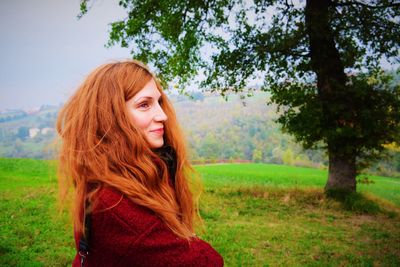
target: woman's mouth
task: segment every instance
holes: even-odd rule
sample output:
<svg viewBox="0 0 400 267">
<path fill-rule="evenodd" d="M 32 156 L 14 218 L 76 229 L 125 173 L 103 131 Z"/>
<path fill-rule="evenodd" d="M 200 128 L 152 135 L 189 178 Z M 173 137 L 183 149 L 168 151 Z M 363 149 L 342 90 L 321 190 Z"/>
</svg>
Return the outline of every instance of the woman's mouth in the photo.
<svg viewBox="0 0 400 267">
<path fill-rule="evenodd" d="M 162 128 L 159 128 L 149 131 L 158 135 L 163 135 L 164 131 L 164 129 Z"/>
</svg>

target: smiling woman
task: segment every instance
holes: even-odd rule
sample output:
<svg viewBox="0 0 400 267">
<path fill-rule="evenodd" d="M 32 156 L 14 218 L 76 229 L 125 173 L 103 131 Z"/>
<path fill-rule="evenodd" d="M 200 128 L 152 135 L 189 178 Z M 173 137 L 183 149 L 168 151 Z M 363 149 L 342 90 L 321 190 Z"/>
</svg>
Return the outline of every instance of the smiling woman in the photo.
<svg viewBox="0 0 400 267">
<path fill-rule="evenodd" d="M 57 129 L 63 141 L 60 153 L 60 193 L 64 202 L 70 187 L 74 187 L 74 222 L 77 253 L 72 266 L 223 266 L 223 259 L 210 245 L 195 236 L 192 223 L 198 217 L 189 184 L 191 167 L 187 159 L 183 138 L 172 106 L 163 91 L 156 77 L 141 62 L 130 60 L 103 65 L 92 72 L 60 112 L 57 124 Z"/>
<path fill-rule="evenodd" d="M 163 137 L 164 131 L 163 123 L 167 120 L 167 117 L 163 110 L 161 106 L 161 94 L 158 89 L 154 79 L 151 79 L 136 95 L 126 102 L 127 108 L 133 124 L 142 129 L 145 136 L 151 147 L 156 148 L 162 147 L 164 143 Z"/>
</svg>

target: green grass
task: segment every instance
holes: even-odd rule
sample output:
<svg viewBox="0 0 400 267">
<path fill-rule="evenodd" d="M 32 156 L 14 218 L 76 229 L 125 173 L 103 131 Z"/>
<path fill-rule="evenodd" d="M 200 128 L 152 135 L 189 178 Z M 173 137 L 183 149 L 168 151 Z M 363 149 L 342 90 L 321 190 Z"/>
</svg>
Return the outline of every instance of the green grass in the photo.
<svg viewBox="0 0 400 267">
<path fill-rule="evenodd" d="M 359 186 L 361 194 L 356 194 L 342 203 L 326 198 L 322 189 L 326 180 L 326 172 L 320 170 L 261 164 L 229 164 L 219 165 L 195 166 L 203 178 L 205 189 L 201 199 L 200 210 L 207 230 L 199 234 L 224 256 L 226 266 L 400 266 L 400 187 L 399 180 L 383 177 L 367 176 L 375 183 Z M 57 213 L 56 196 L 55 162 L 42 161 L 26 159 L 0 159 L 0 266 L 69 266 L 75 252 L 71 227 L 66 215 Z"/>
<path fill-rule="evenodd" d="M 17 190 L 21 188 L 26 188 L 48 186 L 54 186 L 56 182 L 55 169 L 56 161 L 44 161 L 32 159 L 20 159 L 0 158 L 0 191 L 13 191 Z"/>
<path fill-rule="evenodd" d="M 285 189 L 294 188 L 303 189 L 316 188 L 320 189 L 324 187 L 327 180 L 328 175 L 326 170 L 322 170 L 309 168 L 293 167 L 281 165 L 265 164 L 216 164 L 212 165 L 200 165 L 195 168 L 202 176 L 206 187 L 212 188 L 217 187 L 226 187 L 257 186 L 262 186 Z M 384 199 L 400 206 L 400 179 L 385 177 L 368 175 L 368 179 L 374 183 L 368 184 L 357 184 L 358 191 Z M 365 175 L 360 176 L 365 177 Z"/>
<path fill-rule="evenodd" d="M 68 216 L 59 212 L 57 206 L 56 193 L 55 162 L 29 159 L 0 159 L 0 205 L 1 209 L 0 224 L 0 266 L 65 266 L 70 265 L 74 250 L 72 236 L 72 229 L 69 225 Z"/>
<path fill-rule="evenodd" d="M 277 190 L 271 191 L 237 190 L 222 190 L 206 194 L 203 199 L 202 206 L 202 214 L 205 220 L 208 230 L 203 236 L 224 256 L 227 266 L 372 266 L 376 265 L 387 266 L 397 266 L 400 262 L 400 221 L 383 213 L 369 214 L 347 211 L 339 203 L 325 199 L 321 191 L 310 190 L 306 191 Z"/>
</svg>

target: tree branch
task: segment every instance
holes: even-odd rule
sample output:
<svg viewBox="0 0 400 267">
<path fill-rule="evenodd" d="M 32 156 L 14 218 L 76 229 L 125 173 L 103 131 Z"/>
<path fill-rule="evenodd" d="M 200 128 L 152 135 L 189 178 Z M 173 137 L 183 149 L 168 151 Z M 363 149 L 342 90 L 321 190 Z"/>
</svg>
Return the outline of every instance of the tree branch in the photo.
<svg viewBox="0 0 400 267">
<path fill-rule="evenodd" d="M 340 3 L 335 1 L 331 1 L 332 5 L 336 7 L 341 6 L 339 7 L 348 6 L 356 6 L 354 5 L 362 6 L 367 8 L 376 9 L 386 8 L 393 7 L 400 7 L 400 2 L 391 2 L 390 4 L 382 5 L 372 5 L 361 2 L 355 1 L 344 2 Z"/>
<path fill-rule="evenodd" d="M 199 26 L 200 26 L 199 28 L 199 32 L 203 32 L 204 25 L 207 23 L 209 8 L 210 10 L 210 1 L 205 1 L 205 6 L 204 10 L 205 14 L 205 18 L 201 20 L 200 19 Z"/>
</svg>

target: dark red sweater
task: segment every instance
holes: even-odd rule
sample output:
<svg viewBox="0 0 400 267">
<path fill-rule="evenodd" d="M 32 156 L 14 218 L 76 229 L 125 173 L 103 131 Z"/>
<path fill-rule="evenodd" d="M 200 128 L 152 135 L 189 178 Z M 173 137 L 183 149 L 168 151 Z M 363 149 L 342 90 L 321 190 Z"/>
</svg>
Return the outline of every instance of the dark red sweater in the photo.
<svg viewBox="0 0 400 267">
<path fill-rule="evenodd" d="M 99 195 L 99 202 L 92 214 L 91 236 L 89 242 L 90 248 L 90 252 L 85 262 L 85 267 L 98 266 L 201 266 L 223 266 L 223 259 L 209 244 L 199 239 L 196 239 L 189 243 L 184 240 L 179 238 L 150 210 L 135 204 L 125 197 L 121 199 L 121 194 L 110 189 L 103 189 Z M 72 266 L 80 266 L 80 259 L 77 253 Z M 79 236 L 75 235 L 77 245 L 79 241 Z"/>
</svg>

